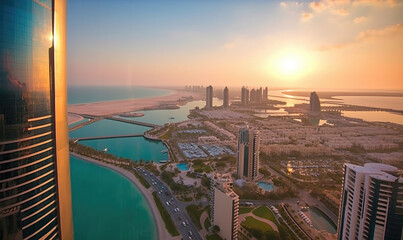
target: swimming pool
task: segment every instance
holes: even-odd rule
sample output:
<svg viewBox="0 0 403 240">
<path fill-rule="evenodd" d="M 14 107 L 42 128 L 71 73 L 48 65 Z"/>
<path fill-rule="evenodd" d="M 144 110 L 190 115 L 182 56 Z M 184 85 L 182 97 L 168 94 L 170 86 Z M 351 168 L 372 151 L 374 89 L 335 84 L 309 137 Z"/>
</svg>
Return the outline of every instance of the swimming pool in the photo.
<svg viewBox="0 0 403 240">
<path fill-rule="evenodd" d="M 274 189 L 273 184 L 265 182 L 258 182 L 258 187 L 259 187 L 265 190 L 266 191 L 272 191 Z"/>
<path fill-rule="evenodd" d="M 177 168 L 182 171 L 189 171 L 188 165 L 185 163 L 178 163 L 180 164 L 176 164 Z"/>
</svg>

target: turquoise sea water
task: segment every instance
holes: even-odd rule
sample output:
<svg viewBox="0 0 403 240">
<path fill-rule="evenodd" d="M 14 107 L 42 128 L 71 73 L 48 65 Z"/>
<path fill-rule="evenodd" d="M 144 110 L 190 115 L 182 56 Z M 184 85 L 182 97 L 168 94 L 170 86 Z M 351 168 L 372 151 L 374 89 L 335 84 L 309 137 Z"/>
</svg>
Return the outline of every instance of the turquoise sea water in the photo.
<svg viewBox="0 0 403 240">
<path fill-rule="evenodd" d="M 89 146 L 101 151 L 107 148 L 107 152 L 115 155 L 119 157 L 123 157 L 131 159 L 138 162 L 141 158 L 145 161 L 153 161 L 158 163 L 162 160 L 168 160 L 168 154 L 160 152 L 166 149 L 165 145 L 160 141 L 154 141 L 145 139 L 142 137 L 131 137 L 129 138 L 116 138 L 106 139 L 90 140 L 80 141 L 79 143 Z"/>
<path fill-rule="evenodd" d="M 153 239 L 157 239 L 156 230 L 150 209 L 145 199 L 137 187 L 126 178 L 114 171 L 70 156 L 72 197 L 74 230 L 74 236 L 76 240 L 109 239 L 119 240 L 132 239 L 136 240 Z"/>
<path fill-rule="evenodd" d="M 69 86 L 68 89 L 68 104 L 74 104 L 96 102 L 108 101 L 138 98 L 152 97 L 166 95 L 171 93 L 171 90 L 150 88 L 131 86 Z"/>
<path fill-rule="evenodd" d="M 142 126 L 121 122 L 107 119 L 103 119 L 103 120 L 90 124 L 84 127 L 78 129 L 69 133 L 69 138 L 87 137 L 104 136 L 121 135 L 136 134 L 140 134 L 150 129 L 149 127 Z"/>
</svg>

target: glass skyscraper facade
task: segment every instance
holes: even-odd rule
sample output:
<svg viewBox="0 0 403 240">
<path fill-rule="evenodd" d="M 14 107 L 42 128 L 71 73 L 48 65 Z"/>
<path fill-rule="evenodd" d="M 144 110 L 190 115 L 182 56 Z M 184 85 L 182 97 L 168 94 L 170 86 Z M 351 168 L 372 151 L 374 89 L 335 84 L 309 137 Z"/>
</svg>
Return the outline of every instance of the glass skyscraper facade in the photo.
<svg viewBox="0 0 403 240">
<path fill-rule="evenodd" d="M 55 26 L 65 24 L 65 1 L 49 0 L 2 0 L 0 4 L 0 239 L 49 239 L 72 238 L 71 206 L 65 102 L 66 95 L 65 86 L 65 56 L 64 35 L 65 26 Z M 56 42 L 55 37 L 61 37 Z"/>
<path fill-rule="evenodd" d="M 244 178 L 250 181 L 254 180 L 258 176 L 259 172 L 259 158 L 260 140 L 259 131 L 257 130 L 250 129 L 247 127 L 239 129 L 238 142 L 237 169 L 237 174 L 239 178 Z"/>
</svg>

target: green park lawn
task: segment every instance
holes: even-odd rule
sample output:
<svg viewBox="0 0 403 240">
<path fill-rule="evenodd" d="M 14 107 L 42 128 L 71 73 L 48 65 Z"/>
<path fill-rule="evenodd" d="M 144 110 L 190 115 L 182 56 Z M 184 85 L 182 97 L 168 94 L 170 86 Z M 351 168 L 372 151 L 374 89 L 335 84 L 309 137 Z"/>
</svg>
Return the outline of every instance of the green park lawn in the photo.
<svg viewBox="0 0 403 240">
<path fill-rule="evenodd" d="M 254 208 L 252 207 L 240 207 L 239 210 L 239 215 L 242 214 L 243 214 L 251 212 Z"/>
<path fill-rule="evenodd" d="M 273 232 L 274 231 L 271 226 L 267 224 L 257 220 L 255 218 L 248 216 L 244 222 L 242 222 L 242 225 L 248 229 L 257 229 L 263 232 L 269 231 Z"/>
<path fill-rule="evenodd" d="M 253 214 L 259 217 L 264 218 L 271 221 L 277 225 L 278 226 L 279 224 L 276 219 L 273 213 L 265 206 L 260 206 L 252 211 Z"/>
</svg>

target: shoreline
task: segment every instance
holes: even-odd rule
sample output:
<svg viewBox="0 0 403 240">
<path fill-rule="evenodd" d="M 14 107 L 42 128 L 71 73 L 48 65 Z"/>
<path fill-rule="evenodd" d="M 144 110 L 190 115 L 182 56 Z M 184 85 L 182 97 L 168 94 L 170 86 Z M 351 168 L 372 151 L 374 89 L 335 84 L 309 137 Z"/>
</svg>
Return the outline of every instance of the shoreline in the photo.
<svg viewBox="0 0 403 240">
<path fill-rule="evenodd" d="M 366 91 L 364 92 L 350 91 L 352 92 L 346 91 L 316 91 L 318 95 L 321 98 L 332 100 L 343 100 L 339 97 L 361 96 L 380 97 L 403 97 L 403 93 L 399 92 L 370 92 Z M 292 91 L 282 91 L 281 93 L 286 95 L 290 95 L 296 97 L 305 97 L 309 98 L 311 92 L 309 91 L 300 91 L 294 90 Z"/>
<path fill-rule="evenodd" d="M 81 116 L 76 114 L 70 113 L 68 113 L 67 118 L 68 125 L 70 125 L 80 121 L 83 119 L 85 119 Z"/>
<path fill-rule="evenodd" d="M 69 154 L 79 159 L 110 169 L 116 172 L 127 179 L 138 188 L 145 199 L 147 203 L 150 208 L 157 231 L 156 234 L 157 234 L 156 239 L 177 239 L 176 237 L 172 237 L 168 232 L 165 227 L 165 225 L 162 219 L 159 211 L 154 201 L 151 191 L 145 188 L 134 175 L 127 170 L 123 169 L 119 167 L 102 162 L 85 156 L 83 156 L 73 152 L 69 152 Z"/>
<path fill-rule="evenodd" d="M 68 114 L 71 115 L 92 115 L 97 116 L 112 115 L 136 111 L 149 110 L 165 108 L 169 108 L 173 105 L 183 105 L 184 102 L 187 102 L 201 99 L 202 95 L 201 93 L 182 91 L 174 91 L 171 93 L 166 95 L 154 97 L 139 98 L 120 100 L 109 101 L 101 102 L 85 103 L 69 105 L 67 106 Z M 70 125 L 74 122 L 69 122 Z"/>
</svg>

